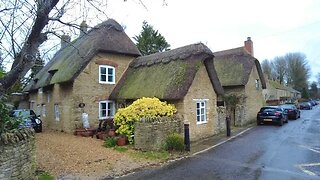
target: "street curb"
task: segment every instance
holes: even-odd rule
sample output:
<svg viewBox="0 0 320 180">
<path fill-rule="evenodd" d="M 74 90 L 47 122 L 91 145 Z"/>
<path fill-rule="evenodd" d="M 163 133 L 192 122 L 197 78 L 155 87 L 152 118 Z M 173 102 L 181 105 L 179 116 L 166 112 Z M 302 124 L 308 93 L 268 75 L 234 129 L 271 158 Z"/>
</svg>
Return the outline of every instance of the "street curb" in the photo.
<svg viewBox="0 0 320 180">
<path fill-rule="evenodd" d="M 253 128 L 254 127 L 250 127 L 242 131 L 236 135 L 233 136 L 229 138 L 228 139 L 218 143 L 210 147 L 205 149 L 192 154 L 190 157 L 193 156 L 203 153 L 218 146 L 223 144 L 239 136 Z"/>
</svg>

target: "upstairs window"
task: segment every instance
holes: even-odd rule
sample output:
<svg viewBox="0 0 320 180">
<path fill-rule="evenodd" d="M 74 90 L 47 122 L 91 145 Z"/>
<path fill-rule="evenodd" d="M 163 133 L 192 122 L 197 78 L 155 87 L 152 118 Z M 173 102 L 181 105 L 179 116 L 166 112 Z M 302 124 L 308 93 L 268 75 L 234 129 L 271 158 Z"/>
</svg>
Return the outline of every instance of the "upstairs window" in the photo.
<svg viewBox="0 0 320 180">
<path fill-rule="evenodd" d="M 99 65 L 99 83 L 104 84 L 115 84 L 115 68 L 111 66 L 105 65 Z"/>
<path fill-rule="evenodd" d="M 256 90 L 259 90 L 260 88 L 260 86 L 259 79 L 257 79 L 256 78 L 255 83 Z"/>
</svg>

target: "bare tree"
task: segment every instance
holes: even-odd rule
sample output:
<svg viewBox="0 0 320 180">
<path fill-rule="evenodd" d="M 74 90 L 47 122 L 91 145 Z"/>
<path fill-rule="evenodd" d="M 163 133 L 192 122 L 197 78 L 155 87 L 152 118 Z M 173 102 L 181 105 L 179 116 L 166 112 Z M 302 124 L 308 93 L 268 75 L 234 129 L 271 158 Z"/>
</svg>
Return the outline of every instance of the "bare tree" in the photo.
<svg viewBox="0 0 320 180">
<path fill-rule="evenodd" d="M 317 79 L 318 84 L 320 87 L 320 73 L 318 73 L 316 77 Z"/>
<path fill-rule="evenodd" d="M 285 57 L 275 57 L 272 63 L 272 65 L 276 78 L 276 80 L 278 80 L 280 84 L 285 84 L 285 80 L 284 82 L 287 72 L 287 63 L 285 59 L 283 58 Z"/>
<path fill-rule="evenodd" d="M 276 80 L 277 78 L 276 73 L 275 75 L 275 70 L 273 68 L 273 62 L 267 59 L 266 59 L 264 60 L 263 60 L 261 64 L 263 72 L 267 77 L 268 79 L 272 80 Z"/>
<path fill-rule="evenodd" d="M 95 20 L 102 21 L 108 18 L 103 8 L 107 6 L 106 1 L 92 0 L 83 0 L 79 1 L 71 0 L 36 0 L 32 1 L 22 0 L 0 0 L 1 5 L 0 12 L 0 52 L 2 52 L 2 61 L 13 63 L 11 69 L 5 76 L 0 79 L 0 97 L 13 85 L 27 73 L 35 63 L 39 48 L 45 46 L 44 42 L 47 42 L 54 37 L 59 37 L 64 34 L 65 28 L 66 26 L 73 30 L 80 28 L 80 23 L 75 23 L 86 18 L 90 15 L 94 15 Z M 79 11 L 81 8 L 83 13 L 75 13 L 75 11 Z M 89 9 L 94 9 L 96 13 L 92 13 Z"/>
<path fill-rule="evenodd" d="M 297 52 L 295 53 L 287 53 L 284 57 L 284 58 L 287 63 L 287 84 L 293 87 L 293 88 L 301 91 L 304 88 L 308 89 L 308 80 L 310 76 L 310 68 L 308 64 L 308 62 L 305 55 L 302 53 Z"/>
</svg>

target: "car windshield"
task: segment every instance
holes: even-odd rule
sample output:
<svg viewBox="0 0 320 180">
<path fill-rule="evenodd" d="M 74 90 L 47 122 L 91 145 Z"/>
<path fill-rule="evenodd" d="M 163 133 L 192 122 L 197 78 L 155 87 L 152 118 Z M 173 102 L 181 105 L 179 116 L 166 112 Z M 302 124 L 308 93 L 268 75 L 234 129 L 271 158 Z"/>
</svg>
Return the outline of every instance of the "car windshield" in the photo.
<svg viewBox="0 0 320 180">
<path fill-rule="evenodd" d="M 29 117 L 30 116 L 30 112 L 28 111 L 23 111 L 17 110 L 19 111 L 13 111 L 13 116 L 16 117 Z"/>
<path fill-rule="evenodd" d="M 296 107 L 292 105 L 281 105 L 282 108 L 289 109 L 294 109 Z"/>
<path fill-rule="evenodd" d="M 269 111 L 267 112 L 279 110 L 279 108 L 275 107 L 263 107 L 263 109 L 262 107 L 260 111 L 262 112 L 266 112 Z"/>
</svg>

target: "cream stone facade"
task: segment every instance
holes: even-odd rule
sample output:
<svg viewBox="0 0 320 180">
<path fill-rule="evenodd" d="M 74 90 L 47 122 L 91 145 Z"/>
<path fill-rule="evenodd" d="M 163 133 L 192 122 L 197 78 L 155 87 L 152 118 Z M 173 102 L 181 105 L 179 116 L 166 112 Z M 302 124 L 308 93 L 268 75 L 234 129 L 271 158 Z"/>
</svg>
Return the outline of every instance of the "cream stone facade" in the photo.
<svg viewBox="0 0 320 180">
<path fill-rule="evenodd" d="M 265 102 L 262 93 L 262 87 L 261 83 L 257 70 L 258 69 L 254 66 L 251 71 L 247 85 L 245 86 L 246 102 L 246 117 L 243 123 L 246 124 L 250 123 L 251 122 L 255 122 L 257 113 L 264 104 L 265 106 Z"/>
<path fill-rule="evenodd" d="M 82 127 L 82 113 L 87 113 L 89 118 L 90 127 L 96 127 L 99 123 L 99 101 L 107 100 L 115 85 L 116 84 L 103 84 L 99 83 L 99 65 L 109 65 L 115 67 L 115 81 L 117 83 L 127 68 L 129 64 L 134 58 L 129 56 L 107 53 L 98 53 L 84 69 L 74 81 L 61 84 L 55 84 L 52 86 L 44 88 L 35 92 L 31 92 L 29 96 L 30 106 L 38 115 L 40 115 L 43 122 L 44 129 L 52 129 L 72 133 L 74 129 Z M 83 108 L 78 107 L 80 103 L 85 103 Z"/>
<path fill-rule="evenodd" d="M 191 86 L 188 91 L 188 92 L 182 101 L 183 106 L 177 106 L 179 113 L 183 114 L 184 123 L 189 124 L 190 134 L 190 140 L 193 141 L 214 135 L 215 134 L 219 133 L 217 125 L 217 119 L 218 121 L 217 112 L 217 96 L 212 86 L 206 70 L 204 65 L 202 65 L 196 74 Z M 197 122 L 197 102 L 204 101 L 205 103 L 205 108 L 206 122 L 201 123 Z"/>
</svg>

